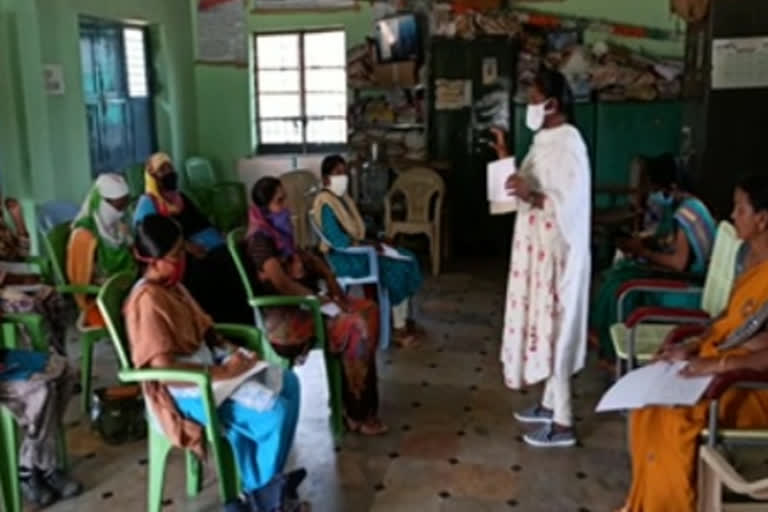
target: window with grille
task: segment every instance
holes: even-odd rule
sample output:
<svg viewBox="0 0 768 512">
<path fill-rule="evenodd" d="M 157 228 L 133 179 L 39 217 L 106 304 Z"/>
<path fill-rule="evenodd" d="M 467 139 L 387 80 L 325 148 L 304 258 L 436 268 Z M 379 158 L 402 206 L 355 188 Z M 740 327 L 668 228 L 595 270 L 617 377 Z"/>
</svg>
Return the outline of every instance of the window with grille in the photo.
<svg viewBox="0 0 768 512">
<path fill-rule="evenodd" d="M 260 152 L 302 152 L 323 151 L 345 144 L 347 139 L 347 104 L 345 34 L 341 29 L 285 33 L 258 34 L 255 38 L 256 124 Z"/>
<path fill-rule="evenodd" d="M 145 33 L 142 28 L 127 27 L 123 29 L 123 37 L 127 76 L 128 93 L 131 98 L 144 98 L 148 97 L 148 89 L 147 68 L 145 50 Z"/>
</svg>

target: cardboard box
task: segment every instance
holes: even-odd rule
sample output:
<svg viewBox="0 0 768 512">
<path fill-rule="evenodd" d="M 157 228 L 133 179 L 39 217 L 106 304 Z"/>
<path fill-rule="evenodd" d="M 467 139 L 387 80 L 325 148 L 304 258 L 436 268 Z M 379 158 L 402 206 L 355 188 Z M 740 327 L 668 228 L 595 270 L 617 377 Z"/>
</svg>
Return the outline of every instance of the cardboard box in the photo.
<svg viewBox="0 0 768 512">
<path fill-rule="evenodd" d="M 389 86 L 414 87 L 417 83 L 417 70 L 416 63 L 412 61 L 407 62 L 385 63 L 375 63 L 373 76 L 375 85 L 388 87 Z"/>
</svg>

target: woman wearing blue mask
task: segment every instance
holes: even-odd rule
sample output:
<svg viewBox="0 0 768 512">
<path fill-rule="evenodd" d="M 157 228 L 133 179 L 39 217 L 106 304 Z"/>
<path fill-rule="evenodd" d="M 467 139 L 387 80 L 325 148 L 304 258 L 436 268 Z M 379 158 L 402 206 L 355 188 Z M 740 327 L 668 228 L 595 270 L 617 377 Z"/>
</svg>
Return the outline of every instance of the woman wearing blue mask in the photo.
<svg viewBox="0 0 768 512">
<path fill-rule="evenodd" d="M 627 281 L 655 276 L 664 271 L 683 272 L 702 275 L 706 272 L 716 232 L 716 222 L 703 202 L 685 190 L 679 178 L 676 163 L 670 154 L 648 160 L 645 171 L 649 192 L 646 208 L 646 222 L 655 225 L 652 236 L 635 236 L 619 240 L 617 245 L 625 257 L 604 273 L 602 285 L 591 310 L 591 324 L 594 334 L 599 340 L 600 357 L 603 362 L 612 367 L 615 356 L 609 327 L 618 320 L 616 291 Z M 642 297 L 631 297 L 625 303 L 624 316 L 640 305 L 657 305 L 675 307 L 695 307 L 698 301 L 696 297 L 683 299 L 656 294 L 647 294 Z"/>
<path fill-rule="evenodd" d="M 387 432 L 387 428 L 378 417 L 378 399 L 376 363 L 379 323 L 378 306 L 370 300 L 350 298 L 343 293 L 330 267 L 320 257 L 295 247 L 290 212 L 286 206 L 286 194 L 278 178 L 265 177 L 255 183 L 252 192 L 252 205 L 249 214 L 249 233 L 245 247 L 246 261 L 253 287 L 262 295 L 308 296 L 317 294 L 317 283 L 320 278 L 327 284 L 328 294 L 320 300 L 338 305 L 337 314 L 326 317 L 325 322 L 329 350 L 340 358 L 343 367 L 342 392 L 346 425 L 349 430 L 364 435 L 380 435 Z M 277 353 L 290 359 L 301 357 L 314 343 L 314 319 L 311 313 L 296 307 L 269 307 L 262 311 L 266 335 Z"/>
</svg>

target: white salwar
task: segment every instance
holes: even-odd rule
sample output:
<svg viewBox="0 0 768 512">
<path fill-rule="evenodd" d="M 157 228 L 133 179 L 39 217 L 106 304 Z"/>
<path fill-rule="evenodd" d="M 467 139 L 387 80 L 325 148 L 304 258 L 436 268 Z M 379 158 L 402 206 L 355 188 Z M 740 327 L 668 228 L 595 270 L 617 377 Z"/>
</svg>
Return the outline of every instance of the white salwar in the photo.
<svg viewBox="0 0 768 512">
<path fill-rule="evenodd" d="M 508 286 L 501 357 L 506 385 L 515 389 L 547 380 L 543 406 L 553 410 L 555 423 L 568 426 L 572 424 L 570 397 L 570 377 L 583 368 L 585 362 L 591 261 L 590 248 L 590 223 L 591 193 L 589 161 L 585 144 L 579 132 L 570 124 L 543 130 L 536 134 L 533 144 L 519 171 L 533 189 L 542 193 L 545 197 L 542 209 L 520 200 L 514 231 Z"/>
</svg>

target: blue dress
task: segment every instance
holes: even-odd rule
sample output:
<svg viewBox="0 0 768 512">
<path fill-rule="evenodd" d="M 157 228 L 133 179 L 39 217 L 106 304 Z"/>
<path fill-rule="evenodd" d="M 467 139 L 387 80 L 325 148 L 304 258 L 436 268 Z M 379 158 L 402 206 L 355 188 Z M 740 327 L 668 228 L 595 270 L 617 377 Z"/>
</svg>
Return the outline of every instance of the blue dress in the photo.
<svg viewBox="0 0 768 512">
<path fill-rule="evenodd" d="M 390 258 L 382 255 L 378 255 L 379 270 L 380 274 L 379 278 L 380 282 L 389 292 L 390 300 L 393 305 L 398 305 L 415 294 L 420 287 L 423 279 L 420 267 L 417 258 L 411 252 L 398 248 L 398 252 L 411 258 L 410 260 L 402 260 Z M 346 277 L 361 277 L 370 273 L 367 256 L 362 255 L 346 254 L 331 250 L 329 257 L 331 264 L 338 275 Z M 325 205 L 322 210 L 322 231 L 333 247 L 346 248 L 352 245 L 352 240 L 339 223 L 330 206 Z"/>
</svg>

